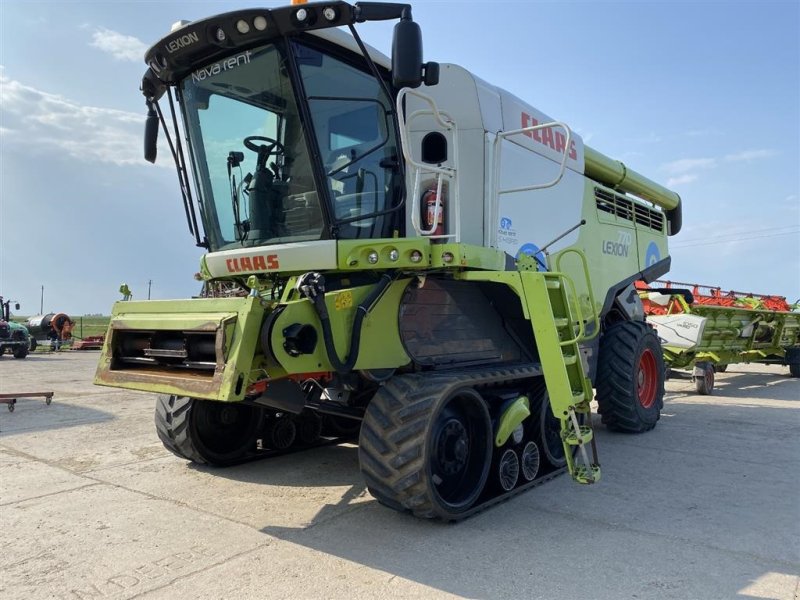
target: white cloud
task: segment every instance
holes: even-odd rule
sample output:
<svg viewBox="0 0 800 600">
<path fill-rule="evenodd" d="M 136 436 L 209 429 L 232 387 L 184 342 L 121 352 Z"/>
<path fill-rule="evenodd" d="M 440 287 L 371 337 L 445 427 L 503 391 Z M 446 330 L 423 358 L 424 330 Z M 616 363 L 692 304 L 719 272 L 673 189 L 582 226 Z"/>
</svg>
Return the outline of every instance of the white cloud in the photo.
<svg viewBox="0 0 800 600">
<path fill-rule="evenodd" d="M 684 174 L 674 177 L 670 177 L 667 182 L 667 186 L 669 187 L 677 185 L 686 184 L 690 183 L 698 179 L 698 175 L 694 174 Z"/>
<path fill-rule="evenodd" d="M 661 166 L 661 169 L 671 174 L 676 175 L 700 169 L 708 169 L 716 167 L 717 163 L 717 160 L 713 158 L 685 158 L 667 163 Z"/>
<path fill-rule="evenodd" d="M 101 27 L 96 30 L 92 36 L 92 41 L 90 45 L 110 54 L 115 58 L 119 60 L 142 62 L 147 48 L 146 44 L 135 37 L 127 35 Z"/>
<path fill-rule="evenodd" d="M 145 115 L 107 108 L 82 105 L 60 95 L 45 92 L 7 77 L 4 70 L 0 65 L 0 120 L 3 124 L 0 134 L 3 148 L 15 147 L 24 151 L 56 152 L 86 161 L 91 161 L 121 165 L 138 165 L 147 164 L 142 157 L 142 134 Z M 165 160 L 158 163 L 162 166 L 169 166 L 169 161 Z"/>
<path fill-rule="evenodd" d="M 746 161 L 750 161 L 758 159 L 767 158 L 777 155 L 777 151 L 769 149 L 759 149 L 757 150 L 750 150 L 739 152 L 740 153 L 726 155 L 724 158 L 725 161 L 733 162 Z"/>
</svg>

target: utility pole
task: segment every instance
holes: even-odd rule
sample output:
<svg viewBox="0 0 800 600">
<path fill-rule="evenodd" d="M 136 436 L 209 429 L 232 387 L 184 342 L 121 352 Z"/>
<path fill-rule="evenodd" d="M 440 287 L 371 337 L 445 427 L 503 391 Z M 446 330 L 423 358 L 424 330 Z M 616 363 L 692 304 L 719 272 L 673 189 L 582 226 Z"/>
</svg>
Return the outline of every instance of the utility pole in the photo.
<svg viewBox="0 0 800 600">
<path fill-rule="evenodd" d="M 151 288 L 152 280 L 149 280 L 148 283 L 148 300 L 150 300 L 151 296 Z"/>
<path fill-rule="evenodd" d="M 43 311 L 43 299 L 44 291 L 44 287 L 42 284 L 41 288 L 41 292 L 40 309 L 40 315 L 44 314 Z"/>
</svg>

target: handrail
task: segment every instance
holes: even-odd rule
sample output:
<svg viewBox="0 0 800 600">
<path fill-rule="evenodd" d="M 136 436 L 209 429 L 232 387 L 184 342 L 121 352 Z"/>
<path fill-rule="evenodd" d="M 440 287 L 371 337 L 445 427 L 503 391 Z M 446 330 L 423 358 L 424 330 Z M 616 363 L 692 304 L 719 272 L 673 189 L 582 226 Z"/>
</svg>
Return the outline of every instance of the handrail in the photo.
<svg viewBox="0 0 800 600">
<path fill-rule="evenodd" d="M 497 132 L 493 145 L 492 189 L 491 193 L 492 201 L 491 213 L 492 223 L 487 225 L 491 243 L 496 244 L 496 231 L 499 214 L 499 195 L 524 191 L 531 191 L 551 187 L 559 183 L 565 174 L 569 150 L 572 139 L 572 131 L 566 123 L 555 121 L 536 125 L 504 132 Z M 553 127 L 562 127 L 567 134 L 562 159 L 559 166 L 558 174 L 553 181 L 545 183 L 504 190 L 500 190 L 500 171 L 502 146 L 501 141 L 516 135 L 524 134 Z M 536 151 L 526 146 L 520 146 L 528 151 L 538 154 Z"/>
<path fill-rule="evenodd" d="M 580 319 L 578 340 L 587 341 L 591 340 L 599 334 L 600 328 L 600 323 L 599 316 L 596 309 L 596 305 L 591 284 L 591 279 L 589 271 L 588 262 L 584 253 L 580 250 L 576 248 L 565 248 L 557 257 L 555 263 L 556 270 L 563 273 L 561 270 L 561 261 L 563 257 L 570 253 L 574 253 L 578 255 L 584 272 L 590 304 L 592 308 L 592 322 L 594 326 L 593 332 L 590 336 L 586 337 L 583 322 L 582 310 L 580 307 L 580 299 L 574 286 L 574 282 L 570 279 L 575 297 L 576 305 L 578 309 L 578 315 Z"/>
<path fill-rule="evenodd" d="M 411 222 L 417 234 L 435 239 L 455 238 L 456 243 L 460 241 L 461 222 L 458 201 L 457 168 L 435 166 L 415 160 L 411 152 L 411 145 L 409 139 L 409 126 L 412 120 L 421 116 L 432 116 L 439 126 L 453 134 L 453 164 L 458 165 L 458 153 L 457 132 L 454 119 L 446 112 L 440 111 L 433 98 L 414 89 L 404 88 L 398 93 L 396 104 L 403 157 L 414 170 L 414 182 L 411 194 Z M 423 172 L 436 174 L 436 201 L 434 207 L 433 221 L 429 229 L 423 228 L 420 222 L 420 198 L 421 176 Z M 450 203 L 455 225 L 455 233 L 451 234 L 432 235 L 439 225 L 439 216 L 441 205 L 443 180 L 445 176 L 454 180 Z M 403 102 L 408 95 L 415 96 L 430 106 L 429 110 L 415 110 L 406 119 L 403 109 Z"/>
<path fill-rule="evenodd" d="M 569 157 L 568 149 L 570 148 L 572 137 L 571 129 L 565 123 L 557 121 L 553 121 L 548 123 L 540 124 L 510 131 L 502 131 L 497 133 L 494 142 L 494 147 L 495 183 L 498 187 L 496 195 L 541 189 L 551 187 L 559 183 L 565 173 L 567 161 Z M 502 146 L 499 144 L 502 140 L 510 137 L 553 127 L 560 127 L 564 129 L 567 135 L 562 159 L 559 166 L 559 172 L 555 179 L 550 182 L 528 186 L 519 187 L 501 191 L 499 188 L 499 174 L 500 158 Z M 535 149 L 525 148 L 527 149 L 535 153 Z"/>
</svg>

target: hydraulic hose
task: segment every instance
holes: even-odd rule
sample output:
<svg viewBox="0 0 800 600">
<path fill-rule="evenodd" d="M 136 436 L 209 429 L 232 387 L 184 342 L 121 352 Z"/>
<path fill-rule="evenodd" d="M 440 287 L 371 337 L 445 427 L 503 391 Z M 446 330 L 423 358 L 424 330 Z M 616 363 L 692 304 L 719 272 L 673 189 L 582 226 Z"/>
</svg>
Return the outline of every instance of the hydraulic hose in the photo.
<svg viewBox="0 0 800 600">
<path fill-rule="evenodd" d="M 324 295 L 324 277 L 317 273 L 308 273 L 302 277 L 297 286 L 312 302 L 321 324 L 324 343 L 329 362 L 338 374 L 345 375 L 351 372 L 357 361 L 360 347 L 361 330 L 363 325 L 363 321 L 372 306 L 384 292 L 393 280 L 392 274 L 384 273 L 379 281 L 368 295 L 357 307 L 352 330 L 349 354 L 345 362 L 340 361 L 331 330 L 330 319 Z"/>
</svg>

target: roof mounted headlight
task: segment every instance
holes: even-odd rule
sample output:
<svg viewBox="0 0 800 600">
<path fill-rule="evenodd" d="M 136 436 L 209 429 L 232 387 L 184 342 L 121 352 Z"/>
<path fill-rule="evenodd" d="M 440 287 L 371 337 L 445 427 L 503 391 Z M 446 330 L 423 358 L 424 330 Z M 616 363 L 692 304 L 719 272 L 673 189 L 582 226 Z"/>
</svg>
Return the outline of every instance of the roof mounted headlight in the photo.
<svg viewBox="0 0 800 600">
<path fill-rule="evenodd" d="M 243 19 L 239 19 L 236 23 L 236 28 L 239 33 L 243 34 L 247 34 L 250 30 L 250 25 L 247 21 Z"/>
<path fill-rule="evenodd" d="M 225 31 L 221 28 L 223 27 L 218 27 L 215 32 L 215 39 L 219 42 L 223 42 L 225 41 L 227 37 Z"/>
<path fill-rule="evenodd" d="M 330 22 L 334 21 L 338 18 L 338 14 L 337 10 L 333 7 L 327 7 L 323 9 L 322 14 L 325 19 Z"/>
<path fill-rule="evenodd" d="M 268 24 L 266 17 L 259 15 L 254 18 L 253 25 L 255 29 L 259 31 L 263 31 L 267 28 Z"/>
</svg>

